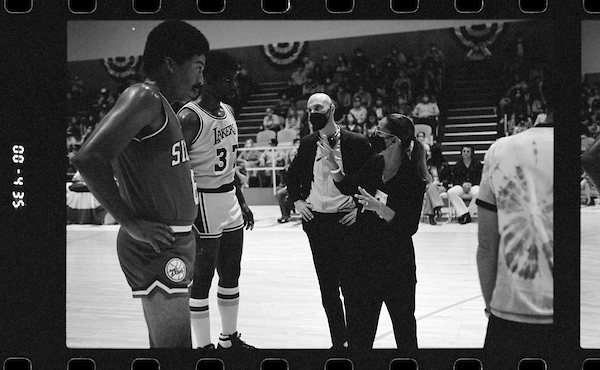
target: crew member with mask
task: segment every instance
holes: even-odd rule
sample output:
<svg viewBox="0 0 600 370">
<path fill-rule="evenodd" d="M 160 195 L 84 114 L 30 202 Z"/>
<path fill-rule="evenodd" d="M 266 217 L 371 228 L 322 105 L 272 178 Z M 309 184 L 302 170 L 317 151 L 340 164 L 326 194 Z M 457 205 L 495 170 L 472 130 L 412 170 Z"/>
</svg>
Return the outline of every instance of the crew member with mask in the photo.
<svg viewBox="0 0 600 370">
<path fill-rule="evenodd" d="M 416 271 L 414 247 L 412 239 L 418 228 L 425 188 L 430 178 L 427 168 L 425 147 L 415 138 L 414 125 L 411 118 L 394 112 L 379 122 L 376 134 L 382 141 L 383 149 L 380 154 L 373 157 L 363 174 L 363 179 L 356 191 L 355 196 L 360 204 L 360 211 L 356 224 L 358 231 L 358 242 L 361 246 L 350 262 L 350 284 L 353 294 L 345 300 L 350 346 L 352 350 L 364 351 L 372 348 L 375 337 L 382 304 L 385 303 L 392 322 L 397 348 L 408 352 L 417 350 L 416 321 L 414 316 L 415 304 Z"/>
<path fill-rule="evenodd" d="M 290 200 L 294 203 L 295 208 L 302 218 L 303 228 L 308 237 L 321 293 L 322 302 L 328 321 L 333 349 L 342 349 L 348 346 L 348 337 L 344 312 L 339 289 L 346 296 L 345 276 L 348 270 L 346 263 L 349 253 L 357 238 L 354 225 L 357 215 L 357 205 L 352 196 L 343 194 L 335 184 L 344 181 L 348 189 L 356 188 L 361 174 L 371 155 L 371 146 L 366 136 L 342 129 L 334 120 L 335 106 L 328 95 L 321 93 L 315 93 L 307 100 L 307 108 L 309 119 L 313 126 L 314 132 L 301 139 L 297 155 L 288 170 L 288 188 Z"/>
</svg>

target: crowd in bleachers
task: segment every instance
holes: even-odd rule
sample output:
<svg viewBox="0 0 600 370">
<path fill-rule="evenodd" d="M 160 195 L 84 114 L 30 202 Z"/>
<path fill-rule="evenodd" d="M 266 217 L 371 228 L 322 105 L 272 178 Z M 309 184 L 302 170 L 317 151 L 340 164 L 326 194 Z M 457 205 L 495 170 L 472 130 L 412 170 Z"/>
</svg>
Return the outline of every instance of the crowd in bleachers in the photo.
<svg viewBox="0 0 600 370">
<path fill-rule="evenodd" d="M 102 88 L 98 91 L 88 91 L 82 79 L 78 76 L 72 76 L 68 82 L 69 89 L 67 93 L 67 158 L 68 160 L 67 173 L 71 174 L 75 173 L 75 169 L 71 163 L 71 159 L 87 139 L 97 124 L 108 112 L 113 106 L 119 94 L 109 92 L 107 88 Z"/>
<path fill-rule="evenodd" d="M 121 92 L 127 87 L 135 83 L 142 82 L 144 77 L 136 73 L 125 81 L 119 81 L 117 91 L 110 91 L 106 86 L 94 91 L 86 87 L 82 78 L 77 75 L 71 76 L 68 81 L 67 102 L 67 115 L 66 119 L 67 135 L 67 173 L 70 177 L 76 172 L 70 160 L 86 140 L 96 126 L 114 105 Z M 244 66 L 242 61 L 238 61 L 238 91 L 233 100 L 226 102 L 232 106 L 237 116 L 254 88 L 254 83 Z M 174 106 L 175 111 L 180 107 Z"/>
<path fill-rule="evenodd" d="M 582 150 L 588 149 L 587 147 L 600 133 L 600 129 L 599 125 L 600 121 L 600 80 L 593 83 L 584 82 L 581 93 L 581 122 L 580 131 L 582 142 Z"/>
<path fill-rule="evenodd" d="M 370 58 L 359 48 L 355 49 L 353 57 L 349 58 L 344 54 L 339 54 L 333 62 L 327 54 L 323 54 L 314 62 L 307 53 L 301 57 L 288 82 L 289 88 L 281 92 L 278 103 L 268 108 L 262 128 L 277 131 L 288 128 L 296 130 L 300 138 L 313 130 L 304 112 L 307 98 L 314 93 L 321 92 L 329 95 L 337 108 L 335 112 L 335 119 L 337 123 L 352 131 L 367 134 L 372 131 L 377 122 L 390 112 L 400 112 L 407 115 L 421 114 L 423 110 L 414 110 L 415 106 L 420 103 L 423 95 L 427 95 L 432 104 L 436 104 L 436 98 L 441 91 L 446 66 L 443 53 L 433 43 L 423 56 L 408 57 L 394 45 L 388 55 L 379 59 Z"/>
<path fill-rule="evenodd" d="M 506 76 L 505 89 L 505 93 L 499 103 L 497 114 L 499 119 L 498 124 L 498 137 L 509 136 L 527 129 L 533 126 L 538 119 L 542 119 L 545 108 L 543 100 L 540 93 L 540 87 L 543 80 L 543 66 L 533 66 L 525 71 L 515 71 L 511 74 Z"/>
<path fill-rule="evenodd" d="M 581 149 L 582 154 L 589 147 L 600 134 L 600 81 L 591 82 L 587 81 L 587 75 L 583 82 L 581 93 L 581 123 L 580 125 Z M 595 199 L 598 198 L 598 190 L 594 188 L 593 184 L 589 179 L 586 173 L 582 169 L 581 178 L 581 203 L 590 206 L 595 204 Z"/>
<path fill-rule="evenodd" d="M 530 128 L 540 119 L 544 117 L 545 106 L 539 89 L 544 78 L 545 63 L 537 60 L 536 56 L 531 54 L 531 47 L 521 32 L 517 32 L 512 42 L 507 44 L 503 52 L 504 65 L 501 70 L 505 93 L 499 103 L 497 111 L 498 121 L 498 137 L 509 136 Z"/>
<path fill-rule="evenodd" d="M 440 112 L 437 100 L 442 90 L 445 77 L 446 65 L 443 52 L 433 43 L 422 56 L 407 56 L 396 46 L 392 46 L 388 55 L 380 59 L 371 58 L 358 47 L 350 59 L 342 52 L 332 61 L 328 54 L 322 54 L 315 62 L 308 53 L 301 57 L 289 78 L 288 87 L 280 93 L 278 102 L 266 110 L 261 129 L 257 136 L 256 144 L 263 146 L 276 144 L 283 130 L 293 134 L 292 143 L 313 131 L 305 111 L 307 98 L 314 93 L 321 92 L 328 94 L 336 107 L 334 118 L 339 125 L 347 130 L 371 136 L 380 120 L 392 112 L 404 114 L 413 118 L 416 124 L 424 124 L 432 127 L 432 134 L 428 139 L 432 145 L 442 138 L 436 136 Z M 269 181 L 255 180 L 250 184 L 270 185 Z M 284 167 L 290 164 L 281 162 Z"/>
</svg>

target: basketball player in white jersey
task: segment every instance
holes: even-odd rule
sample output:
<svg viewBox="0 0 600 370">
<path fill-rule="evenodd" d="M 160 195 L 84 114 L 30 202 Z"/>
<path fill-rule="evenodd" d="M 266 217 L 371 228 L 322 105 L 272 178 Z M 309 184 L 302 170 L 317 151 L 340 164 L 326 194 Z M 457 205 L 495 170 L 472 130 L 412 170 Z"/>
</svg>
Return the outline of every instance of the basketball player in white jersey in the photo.
<svg viewBox="0 0 600 370">
<path fill-rule="evenodd" d="M 187 145 L 198 189 L 199 201 L 198 215 L 194 227 L 196 234 L 197 250 L 193 284 L 191 291 L 190 307 L 193 332 L 199 348 L 206 349 L 215 348 L 211 341 L 209 307 L 209 291 L 216 266 L 219 277 L 217 292 L 218 309 L 221 317 L 222 330 L 216 349 L 255 349 L 241 340 L 237 328 L 239 301 L 239 290 L 238 285 L 243 242 L 243 228 L 252 229 L 254 223 L 252 214 L 245 201 L 241 192 L 241 186 L 235 175 L 236 155 L 238 144 L 237 126 L 232 108 L 223 102 L 234 96 L 237 89 L 237 60 L 222 52 L 210 52 L 207 57 L 205 84 L 202 87 L 200 97 L 182 107 L 178 114 Z"/>
</svg>

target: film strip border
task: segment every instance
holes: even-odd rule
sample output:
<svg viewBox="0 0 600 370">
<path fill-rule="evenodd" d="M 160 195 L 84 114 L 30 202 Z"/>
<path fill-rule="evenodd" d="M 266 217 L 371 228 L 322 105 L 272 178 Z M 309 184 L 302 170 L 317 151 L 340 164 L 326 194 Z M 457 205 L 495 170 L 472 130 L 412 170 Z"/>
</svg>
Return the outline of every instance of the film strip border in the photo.
<svg viewBox="0 0 600 370">
<path fill-rule="evenodd" d="M 549 370 L 545 360 L 538 358 L 524 358 L 514 364 L 507 364 L 507 369 L 524 370 Z M 379 367 L 372 366 L 372 368 L 395 370 L 417 370 L 422 368 L 414 358 L 397 358 L 391 360 L 387 366 Z M 158 370 L 172 368 L 168 365 L 163 367 L 160 361 L 154 358 L 137 358 L 131 361 L 131 370 Z M 288 370 L 293 369 L 287 360 L 280 358 L 265 358 L 256 366 L 248 369 L 272 370 Z M 189 367 L 189 369 L 200 370 L 224 370 L 229 368 L 224 360 L 217 358 L 203 358 L 198 360 L 194 366 Z M 354 370 L 353 360 L 346 358 L 329 358 L 317 369 L 332 370 Z M 476 358 L 459 358 L 452 363 L 452 370 L 485 370 L 482 361 Z M 66 365 L 67 370 L 98 370 L 96 361 L 89 358 L 72 358 Z M 9 358 L 4 363 L 3 370 L 31 370 L 36 368 L 28 358 Z M 591 358 L 585 360 L 578 369 L 584 370 L 596 370 L 600 368 L 600 358 Z M 235 365 L 230 368 L 238 368 Z"/>
<path fill-rule="evenodd" d="M 202 358 L 202 356 L 186 352 L 181 355 L 184 360 L 178 359 L 179 355 L 141 351 L 118 351 L 64 350 L 64 336 L 62 342 L 58 341 L 58 359 L 52 359 L 53 354 L 45 347 L 33 356 L 18 356 L 28 351 L 15 351 L 13 346 L 0 345 L 0 360 L 6 370 L 55 368 L 60 369 L 111 369 L 115 368 L 148 369 L 208 369 L 235 368 L 239 361 L 235 359 Z M 397 351 L 378 351 L 375 368 L 390 369 L 485 369 L 481 350 L 457 350 L 447 351 L 425 350 L 413 358 L 399 358 Z M 257 369 L 315 369 L 352 369 L 352 360 L 333 356 L 324 351 L 261 351 L 254 362 L 246 368 Z M 566 356 L 565 367 L 587 370 L 600 368 L 600 352 L 586 351 L 582 353 L 561 354 Z M 545 358 L 523 358 L 519 363 L 513 364 L 515 369 L 558 369 L 560 362 L 548 363 Z M 392 15 L 395 10 L 418 13 L 424 2 L 392 2 L 381 7 Z M 357 0 L 349 2 L 326 1 L 325 9 L 332 13 L 349 13 L 361 4 Z M 279 5 L 266 5 L 264 0 L 260 7 L 255 3 L 256 12 L 286 13 L 295 9 L 297 3 L 278 2 Z M 226 12 L 228 4 L 224 0 L 216 5 L 206 5 L 210 2 L 198 2 L 196 7 L 200 13 L 212 14 Z M 18 8 L 20 3 L 7 0 L 4 3 L 6 12 L 21 10 L 25 13 L 33 11 L 38 7 L 37 0 L 26 1 L 27 6 Z M 65 11 L 88 10 L 95 12 L 110 4 L 94 1 L 75 9 L 70 1 L 63 5 Z M 573 6 L 575 12 L 584 11 L 590 13 L 596 12 L 594 6 L 599 8 L 598 2 L 582 1 Z M 20 348 L 28 348 L 29 336 L 25 335 L 10 339 L 4 334 L 0 334 L 0 343 L 15 340 Z M 158 8 L 146 5 L 136 8 L 135 4 L 143 4 L 135 1 L 128 6 L 134 10 L 148 10 L 151 15 L 160 11 L 166 1 L 158 1 Z M 460 8 L 478 9 L 483 12 L 490 4 L 481 2 Z M 576 347 L 577 340 L 566 334 L 565 342 L 570 350 Z M 64 333 L 62 322 L 51 328 L 50 332 Z M 512 6 L 526 14 L 521 4 L 515 1 Z M 579 27 L 579 18 L 575 17 L 573 27 Z M 541 11 L 552 4 L 545 1 Z M 457 14 L 462 11 L 454 3 Z M 118 357 L 118 361 L 106 357 Z M 25 31 L 25 37 L 32 35 Z M 427 17 L 429 13 L 425 12 L 423 16 Z"/>
<path fill-rule="evenodd" d="M 292 7 L 291 0 L 261 0 L 261 10 L 267 14 L 281 14 L 289 12 Z M 206 14 L 218 14 L 224 12 L 227 6 L 226 0 L 196 0 L 196 5 L 199 13 Z M 75 14 L 92 14 L 98 9 L 98 0 L 68 0 L 68 9 Z M 389 5 L 390 11 L 396 13 L 415 13 L 419 12 L 421 0 L 390 0 Z M 132 0 L 132 8 L 139 14 L 157 14 L 161 9 L 163 0 Z M 525 14 L 533 14 L 544 13 L 548 7 L 548 0 L 517 0 L 518 6 L 521 12 Z M 34 0 L 4 0 L 4 7 L 7 12 L 13 14 L 25 14 L 31 12 L 34 6 Z M 454 7 L 458 13 L 467 13 L 478 14 L 485 8 L 484 0 L 454 0 Z M 354 9 L 356 0 L 325 0 L 325 9 L 331 13 L 351 13 Z M 583 10 L 591 14 L 600 14 L 600 0 L 583 0 L 581 5 Z M 293 4 L 298 7 L 298 2 Z"/>
</svg>

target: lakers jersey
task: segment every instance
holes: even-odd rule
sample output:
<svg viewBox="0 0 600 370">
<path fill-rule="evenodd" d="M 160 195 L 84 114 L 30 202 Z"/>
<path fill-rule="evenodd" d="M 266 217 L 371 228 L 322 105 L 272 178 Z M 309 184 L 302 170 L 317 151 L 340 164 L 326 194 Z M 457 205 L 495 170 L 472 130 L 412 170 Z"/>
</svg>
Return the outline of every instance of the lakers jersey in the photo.
<svg viewBox="0 0 600 370">
<path fill-rule="evenodd" d="M 199 132 L 193 140 L 189 149 L 191 164 L 199 190 L 206 189 L 216 189 L 224 185 L 231 184 L 234 180 L 238 141 L 237 125 L 233 113 L 229 107 L 221 102 L 220 106 L 225 113 L 223 117 L 218 117 L 207 111 L 194 102 L 189 102 L 181 109 L 188 108 L 198 114 L 200 125 Z"/>
<path fill-rule="evenodd" d="M 164 124 L 155 132 L 146 136 L 134 138 L 111 163 L 118 183 L 120 194 L 137 216 L 151 220 L 163 222 L 169 225 L 182 226 L 192 225 L 197 215 L 197 194 L 189 157 L 179 121 L 166 99 L 160 94 L 166 118 Z"/>
</svg>

